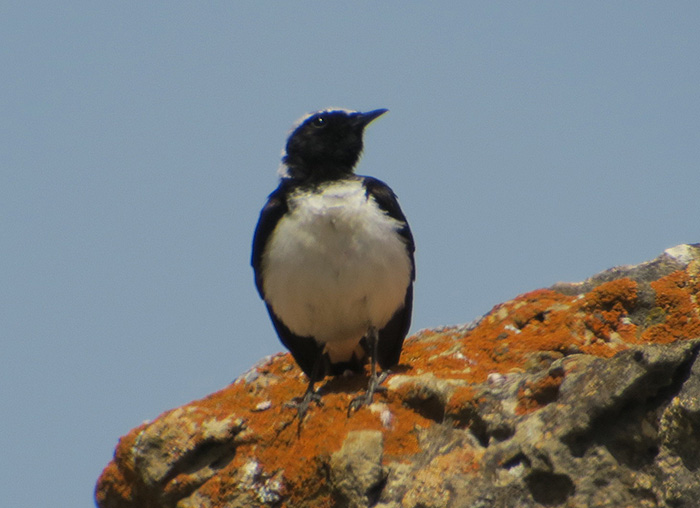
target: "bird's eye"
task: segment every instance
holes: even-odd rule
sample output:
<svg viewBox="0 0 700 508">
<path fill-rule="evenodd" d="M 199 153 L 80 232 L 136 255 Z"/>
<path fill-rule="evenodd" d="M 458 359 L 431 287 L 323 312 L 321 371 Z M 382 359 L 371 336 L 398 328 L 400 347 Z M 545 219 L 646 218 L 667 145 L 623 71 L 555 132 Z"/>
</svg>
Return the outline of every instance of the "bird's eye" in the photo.
<svg viewBox="0 0 700 508">
<path fill-rule="evenodd" d="M 326 121 L 325 117 L 321 116 L 316 116 L 312 121 L 312 125 L 315 127 L 319 128 L 325 126 L 326 122 Z"/>
</svg>

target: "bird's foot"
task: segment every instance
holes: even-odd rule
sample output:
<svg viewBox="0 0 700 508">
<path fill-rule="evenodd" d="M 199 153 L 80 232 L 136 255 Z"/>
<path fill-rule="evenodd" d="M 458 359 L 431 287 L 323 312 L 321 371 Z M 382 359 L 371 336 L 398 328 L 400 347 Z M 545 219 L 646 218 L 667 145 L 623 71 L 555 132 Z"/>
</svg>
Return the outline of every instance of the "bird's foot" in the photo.
<svg viewBox="0 0 700 508">
<path fill-rule="evenodd" d="M 386 379 L 388 375 L 386 371 L 382 371 L 379 375 L 374 375 L 370 376 L 370 380 L 365 394 L 358 396 L 351 401 L 348 407 L 348 416 L 359 409 L 364 405 L 368 406 L 372 404 L 374 394 L 378 392 L 386 392 L 387 388 L 379 385 Z"/>
<path fill-rule="evenodd" d="M 312 402 L 314 402 L 319 406 L 323 406 L 320 394 L 312 390 L 308 390 L 301 398 L 297 397 L 290 402 L 284 404 L 285 407 L 293 408 L 297 410 L 298 426 L 298 435 L 301 431 L 301 427 L 306 414 Z"/>
</svg>

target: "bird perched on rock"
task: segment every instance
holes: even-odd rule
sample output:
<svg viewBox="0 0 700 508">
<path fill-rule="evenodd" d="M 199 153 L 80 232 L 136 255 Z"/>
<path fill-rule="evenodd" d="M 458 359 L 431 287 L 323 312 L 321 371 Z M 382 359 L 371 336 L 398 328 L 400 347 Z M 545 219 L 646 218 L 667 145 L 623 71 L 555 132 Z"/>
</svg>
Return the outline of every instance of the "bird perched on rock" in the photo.
<svg viewBox="0 0 700 508">
<path fill-rule="evenodd" d="M 296 405 L 300 424 L 312 400 L 320 401 L 313 385 L 326 376 L 343 374 L 346 370 L 361 371 L 369 358 L 371 372 L 367 392 L 350 403 L 349 412 L 371 402 L 388 369 L 398 363 L 403 343 L 410 324 L 415 273 L 413 236 L 393 191 L 384 183 L 372 177 L 355 175 L 354 170 L 362 152 L 364 127 L 388 110 L 379 109 L 364 113 L 341 109 L 328 109 L 308 115 L 298 121 L 287 141 L 280 168 L 281 182 L 262 209 L 253 239 L 252 260 L 256 285 L 279 337 L 310 381 L 304 396 Z M 383 369 L 381 376 L 377 371 L 377 363 Z"/>
</svg>

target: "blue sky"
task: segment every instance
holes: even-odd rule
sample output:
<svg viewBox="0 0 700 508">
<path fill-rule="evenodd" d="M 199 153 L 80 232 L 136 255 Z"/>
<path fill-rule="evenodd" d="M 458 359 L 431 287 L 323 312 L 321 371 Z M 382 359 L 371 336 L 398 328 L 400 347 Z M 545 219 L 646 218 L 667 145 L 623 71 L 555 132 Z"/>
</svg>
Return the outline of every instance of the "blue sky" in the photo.
<svg viewBox="0 0 700 508">
<path fill-rule="evenodd" d="M 251 238 L 260 207 L 276 185 L 279 156 L 289 128 L 303 113 L 331 106 L 365 110 L 387 107 L 390 111 L 368 129 L 359 173 L 380 177 L 396 190 L 417 240 L 417 278 L 413 330 L 467 322 L 520 293 L 562 281 L 576 281 L 612 266 L 649 260 L 675 244 L 699 241 L 700 137 L 700 5 L 696 2 L 628 2 L 238 2 L 185 3 L 6 2 L 0 8 L 0 236 L 3 245 L 0 263 L 0 490 L 9 507 L 91 506 L 93 485 L 121 436 L 146 419 L 224 387 L 261 357 L 282 350 L 254 287 L 249 261 Z"/>
</svg>

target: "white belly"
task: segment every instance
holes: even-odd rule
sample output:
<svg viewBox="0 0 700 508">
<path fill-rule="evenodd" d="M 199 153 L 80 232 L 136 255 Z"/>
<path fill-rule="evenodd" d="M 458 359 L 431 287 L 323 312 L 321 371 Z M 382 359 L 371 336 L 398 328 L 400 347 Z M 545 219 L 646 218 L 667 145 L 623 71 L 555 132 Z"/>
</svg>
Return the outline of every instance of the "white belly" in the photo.
<svg viewBox="0 0 700 508">
<path fill-rule="evenodd" d="M 298 194 L 290 199 L 290 213 L 281 219 L 270 238 L 262 263 L 265 298 L 275 313 L 294 334 L 312 337 L 325 345 L 333 361 L 348 360 L 370 326 L 381 329 L 402 305 L 411 276 L 411 265 L 404 241 L 395 231 L 402 225 L 381 211 L 372 198 L 368 199 L 360 181 L 330 184 L 317 193 Z"/>
</svg>

